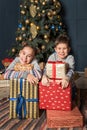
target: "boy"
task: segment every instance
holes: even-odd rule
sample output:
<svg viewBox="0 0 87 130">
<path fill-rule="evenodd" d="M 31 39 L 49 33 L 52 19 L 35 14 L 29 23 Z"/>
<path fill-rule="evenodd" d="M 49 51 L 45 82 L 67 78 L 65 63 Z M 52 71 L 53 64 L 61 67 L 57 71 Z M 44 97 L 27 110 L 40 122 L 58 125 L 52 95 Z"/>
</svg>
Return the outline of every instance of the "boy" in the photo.
<svg viewBox="0 0 87 130">
<path fill-rule="evenodd" d="M 75 61 L 73 56 L 71 55 L 69 55 L 70 49 L 71 49 L 70 46 L 70 40 L 68 36 L 66 35 L 59 35 L 55 42 L 55 44 L 54 48 L 55 52 L 51 55 L 49 56 L 48 61 L 62 61 L 67 63 L 68 65 L 68 71 L 66 75 L 63 79 L 56 81 L 60 84 L 61 82 L 62 88 L 66 88 L 67 87 L 70 80 L 71 80 L 74 73 L 74 69 Z M 46 67 L 44 73 L 44 74 L 42 78 L 42 84 L 45 85 L 49 84 L 50 79 L 46 76 Z"/>
</svg>

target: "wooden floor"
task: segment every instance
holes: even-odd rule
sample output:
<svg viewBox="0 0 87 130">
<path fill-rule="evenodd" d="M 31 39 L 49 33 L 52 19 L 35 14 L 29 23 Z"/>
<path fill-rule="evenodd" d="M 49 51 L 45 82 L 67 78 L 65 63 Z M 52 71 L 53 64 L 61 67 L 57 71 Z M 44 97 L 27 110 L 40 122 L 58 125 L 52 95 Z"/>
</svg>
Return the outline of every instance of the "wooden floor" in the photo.
<svg viewBox="0 0 87 130">
<path fill-rule="evenodd" d="M 3 100 L 0 100 L 0 130 L 87 130 L 87 128 L 85 126 L 81 129 L 82 128 L 69 128 L 71 129 L 65 128 L 56 128 L 58 129 L 51 128 L 47 128 L 46 117 L 46 112 L 44 110 L 40 110 L 40 117 L 37 119 L 25 119 L 21 120 L 17 119 L 9 119 L 9 100 L 7 99 Z"/>
</svg>

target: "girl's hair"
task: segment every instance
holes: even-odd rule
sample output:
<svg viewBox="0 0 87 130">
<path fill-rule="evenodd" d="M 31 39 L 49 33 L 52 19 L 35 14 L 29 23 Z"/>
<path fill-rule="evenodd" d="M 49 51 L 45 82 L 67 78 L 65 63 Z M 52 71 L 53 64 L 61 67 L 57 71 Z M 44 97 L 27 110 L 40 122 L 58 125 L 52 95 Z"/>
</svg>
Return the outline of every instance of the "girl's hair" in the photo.
<svg viewBox="0 0 87 130">
<path fill-rule="evenodd" d="M 25 41 L 24 43 L 25 43 L 21 48 L 21 50 L 26 47 L 29 47 L 33 49 L 36 56 L 37 51 L 35 47 L 31 44 L 29 44 L 29 43 Z"/>
<path fill-rule="evenodd" d="M 70 38 L 65 34 L 61 34 L 56 38 L 54 46 L 55 47 L 59 44 L 63 43 L 68 45 L 70 48 Z"/>
</svg>

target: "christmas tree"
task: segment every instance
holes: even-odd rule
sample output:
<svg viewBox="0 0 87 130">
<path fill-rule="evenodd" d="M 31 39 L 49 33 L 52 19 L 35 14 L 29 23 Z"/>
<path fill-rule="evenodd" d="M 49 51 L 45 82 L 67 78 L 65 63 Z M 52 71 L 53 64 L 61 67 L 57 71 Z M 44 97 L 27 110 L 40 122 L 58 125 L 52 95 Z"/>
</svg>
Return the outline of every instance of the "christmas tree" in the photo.
<svg viewBox="0 0 87 130">
<path fill-rule="evenodd" d="M 45 63 L 47 59 L 50 54 L 54 51 L 53 46 L 54 48 L 54 43 L 55 39 L 58 35 L 62 33 L 66 33 L 66 28 L 61 17 L 62 8 L 61 4 L 59 0 L 21 0 L 20 5 L 20 17 L 18 23 L 18 27 L 16 33 L 16 42 L 14 46 L 9 51 L 9 55 L 13 57 L 18 53 L 22 45 L 23 47 L 25 42 L 26 41 L 37 49 L 37 53 L 36 58 L 37 58 L 39 62 L 44 61 Z"/>
</svg>

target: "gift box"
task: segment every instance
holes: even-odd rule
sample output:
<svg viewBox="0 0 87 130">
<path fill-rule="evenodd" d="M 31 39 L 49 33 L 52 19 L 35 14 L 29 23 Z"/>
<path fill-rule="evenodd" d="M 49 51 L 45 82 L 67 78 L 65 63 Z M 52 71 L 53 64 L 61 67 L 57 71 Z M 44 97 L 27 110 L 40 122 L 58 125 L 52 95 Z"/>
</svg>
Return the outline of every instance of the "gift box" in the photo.
<svg viewBox="0 0 87 130">
<path fill-rule="evenodd" d="M 60 127 L 64 128 L 68 128 L 66 127 L 70 128 L 77 127 L 82 127 L 83 125 L 83 117 L 79 110 L 77 106 L 76 106 L 70 111 L 64 111 L 52 110 L 48 110 L 46 111 L 47 115 L 47 127 L 50 128 L 60 128 L 58 127 L 62 128 Z"/>
<path fill-rule="evenodd" d="M 9 97 L 9 90 L 10 84 L 9 80 L 0 80 L 0 99 L 7 98 Z"/>
<path fill-rule="evenodd" d="M 33 85 L 28 82 L 27 80 L 23 79 L 11 79 L 10 82 L 10 118 L 16 118 L 18 115 L 19 119 L 21 114 L 22 118 L 37 118 L 39 117 L 39 113 L 38 98 L 38 85 L 36 84 Z"/>
<path fill-rule="evenodd" d="M 69 84 L 67 88 L 63 89 L 62 90 L 62 86 L 56 82 L 52 82 L 48 85 L 50 86 L 46 86 L 42 85 L 42 84 L 40 81 L 39 88 L 39 108 L 42 109 L 46 109 L 59 110 L 63 110 L 67 111 L 72 109 L 72 102 L 71 97 L 72 99 L 71 85 Z"/>
<path fill-rule="evenodd" d="M 67 67 L 66 63 L 62 62 L 58 62 L 48 61 L 46 65 L 46 73 L 49 78 L 56 79 L 60 79 L 65 77 L 67 71 Z"/>
<path fill-rule="evenodd" d="M 13 58 L 6 58 L 2 60 L 2 64 L 6 67 L 8 67 L 13 60 Z"/>
<path fill-rule="evenodd" d="M 26 64 L 24 65 L 20 63 L 16 63 L 15 67 L 14 65 L 14 70 L 17 71 L 26 71 L 27 70 L 28 71 L 33 69 L 33 64 Z"/>
<path fill-rule="evenodd" d="M 63 62 L 56 62 L 48 61 L 46 65 L 46 74 L 49 78 L 54 79 L 60 79 L 65 77 L 67 70 L 67 64 Z"/>
</svg>

